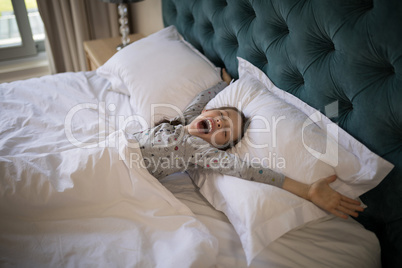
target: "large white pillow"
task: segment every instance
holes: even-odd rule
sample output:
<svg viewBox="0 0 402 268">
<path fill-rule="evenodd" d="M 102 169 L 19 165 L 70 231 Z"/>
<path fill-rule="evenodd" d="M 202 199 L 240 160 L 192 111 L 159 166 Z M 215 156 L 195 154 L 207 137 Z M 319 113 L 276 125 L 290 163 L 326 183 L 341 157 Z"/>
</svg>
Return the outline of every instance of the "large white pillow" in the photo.
<svg viewBox="0 0 402 268">
<path fill-rule="evenodd" d="M 170 26 L 147 37 L 133 43 L 118 52 L 97 70 L 97 74 L 108 79 L 111 83 L 111 89 L 131 96 L 130 101 L 136 115 L 141 117 L 136 120 L 149 124 L 153 121 L 158 121 L 163 117 L 171 118 L 175 116 L 188 105 L 195 95 L 201 91 L 213 86 L 221 81 L 220 68 L 216 67 L 190 44 L 183 39 L 174 26 Z M 156 118 L 150 118 L 154 114 Z"/>
<path fill-rule="evenodd" d="M 296 180 L 306 183 L 311 183 L 321 178 L 336 174 L 339 178 L 330 186 L 345 195 L 354 198 L 375 187 L 392 169 L 393 165 L 371 152 L 364 146 L 319 112 L 287 93 L 275 87 L 265 74 L 244 60 L 239 59 L 239 80 L 229 86 L 210 101 L 206 108 L 226 106 L 234 106 L 242 110 L 251 122 L 244 138 L 231 152 L 239 154 L 242 159 L 251 163 L 261 163 Z M 258 253 L 273 241 L 292 229 L 300 227 L 306 223 L 329 215 L 311 203 L 279 188 L 207 171 L 197 171 L 191 174 L 203 195 L 215 208 L 224 212 L 232 223 L 241 240 L 249 264 Z"/>
</svg>

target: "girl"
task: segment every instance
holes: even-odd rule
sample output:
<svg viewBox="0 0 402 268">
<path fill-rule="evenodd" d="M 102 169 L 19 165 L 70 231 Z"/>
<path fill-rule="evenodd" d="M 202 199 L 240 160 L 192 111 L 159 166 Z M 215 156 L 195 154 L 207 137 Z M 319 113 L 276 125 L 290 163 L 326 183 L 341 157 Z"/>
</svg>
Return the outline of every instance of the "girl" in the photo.
<svg viewBox="0 0 402 268">
<path fill-rule="evenodd" d="M 246 120 L 243 114 L 234 107 L 225 107 L 209 110 L 203 110 L 206 104 L 218 93 L 230 83 L 231 78 L 223 68 L 222 74 L 223 81 L 211 88 L 200 93 L 186 109 L 181 118 L 177 117 L 171 121 L 165 120 L 156 126 L 146 131 L 135 133 L 126 138 L 134 139 L 139 143 L 145 164 L 149 172 L 158 179 L 177 172 L 181 172 L 200 167 L 214 170 L 221 173 L 272 185 L 281 188 L 312 202 L 319 207 L 339 217 L 347 219 L 348 215 L 358 217 L 357 211 L 363 211 L 359 201 L 354 200 L 340 194 L 332 189 L 329 184 L 336 180 L 336 175 L 321 179 L 309 185 L 294 180 L 272 170 L 261 166 L 251 167 L 236 155 L 228 153 L 224 150 L 235 145 L 242 137 L 244 133 Z"/>
</svg>

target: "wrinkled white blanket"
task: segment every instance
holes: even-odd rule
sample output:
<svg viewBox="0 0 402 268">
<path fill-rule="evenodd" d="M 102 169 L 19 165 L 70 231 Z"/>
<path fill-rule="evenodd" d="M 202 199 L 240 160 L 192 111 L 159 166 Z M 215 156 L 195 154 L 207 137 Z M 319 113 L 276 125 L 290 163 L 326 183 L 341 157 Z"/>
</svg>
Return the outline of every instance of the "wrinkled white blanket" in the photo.
<svg viewBox="0 0 402 268">
<path fill-rule="evenodd" d="M 120 123 L 131 114 L 128 97 L 107 90 L 108 82 L 90 73 L 67 73 L 0 85 L 0 266 L 61 267 L 207 267 L 216 263 L 217 241 L 187 207 L 177 199 L 142 167 L 128 168 L 115 147 L 104 143 L 108 136 L 120 127 Z"/>
</svg>

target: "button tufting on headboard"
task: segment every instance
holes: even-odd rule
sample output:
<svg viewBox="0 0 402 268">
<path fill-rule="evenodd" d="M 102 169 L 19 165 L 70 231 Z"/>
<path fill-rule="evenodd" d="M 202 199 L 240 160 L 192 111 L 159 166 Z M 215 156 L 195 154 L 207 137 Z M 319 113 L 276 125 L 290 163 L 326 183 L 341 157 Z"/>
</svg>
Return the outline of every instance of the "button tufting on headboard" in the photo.
<svg viewBox="0 0 402 268">
<path fill-rule="evenodd" d="M 359 10 L 369 11 L 373 9 L 374 8 L 374 4 L 373 0 L 364 0 L 357 2 L 357 8 L 361 9 Z"/>
<path fill-rule="evenodd" d="M 192 13 L 190 13 L 186 14 L 186 16 L 185 23 L 189 25 L 195 24 L 194 23 L 194 18 Z"/>
<path fill-rule="evenodd" d="M 305 82 L 304 78 L 300 72 L 294 66 L 290 65 L 289 64 L 288 68 L 284 68 L 283 71 L 283 76 L 282 78 L 287 85 L 287 88 L 289 88 L 289 92 L 297 96 L 300 96 L 300 92 L 297 91 L 299 91 L 301 86 L 303 86 Z"/>
<path fill-rule="evenodd" d="M 240 7 L 242 10 L 244 14 L 243 13 L 243 18 L 247 18 L 247 20 L 251 21 L 255 19 L 256 18 L 256 14 L 254 9 L 251 3 L 252 2 L 247 1 L 243 1 L 241 2 L 240 3 Z"/>
<path fill-rule="evenodd" d="M 202 23 L 202 34 L 209 35 L 211 35 L 215 33 L 215 31 L 213 25 L 210 21 L 205 21 L 207 22 Z"/>
<path fill-rule="evenodd" d="M 349 101 L 344 101 L 346 102 L 341 101 L 339 102 L 338 111 L 338 116 L 337 120 L 340 127 L 345 127 L 348 123 L 352 114 L 353 108 L 353 103 Z"/>
</svg>

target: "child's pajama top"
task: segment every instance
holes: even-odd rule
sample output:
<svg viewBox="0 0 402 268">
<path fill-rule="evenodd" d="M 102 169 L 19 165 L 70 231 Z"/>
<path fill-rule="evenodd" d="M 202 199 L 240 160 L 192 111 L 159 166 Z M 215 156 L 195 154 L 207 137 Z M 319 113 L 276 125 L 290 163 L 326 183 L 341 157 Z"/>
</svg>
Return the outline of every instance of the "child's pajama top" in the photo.
<svg viewBox="0 0 402 268">
<path fill-rule="evenodd" d="M 284 180 L 284 175 L 267 168 L 253 164 L 253 167 L 241 160 L 238 156 L 216 148 L 199 137 L 193 136 L 187 133 L 184 126 L 188 124 L 198 116 L 208 102 L 226 86 L 226 82 L 221 82 L 213 87 L 200 93 L 190 104 L 185 110 L 183 114 L 185 123 L 175 126 L 168 123 L 163 123 L 153 128 L 126 136 L 129 139 L 136 139 L 139 143 L 144 162 L 149 172 L 155 177 L 159 179 L 174 173 L 199 168 L 211 169 L 220 173 L 276 186 L 281 188 Z"/>
</svg>

